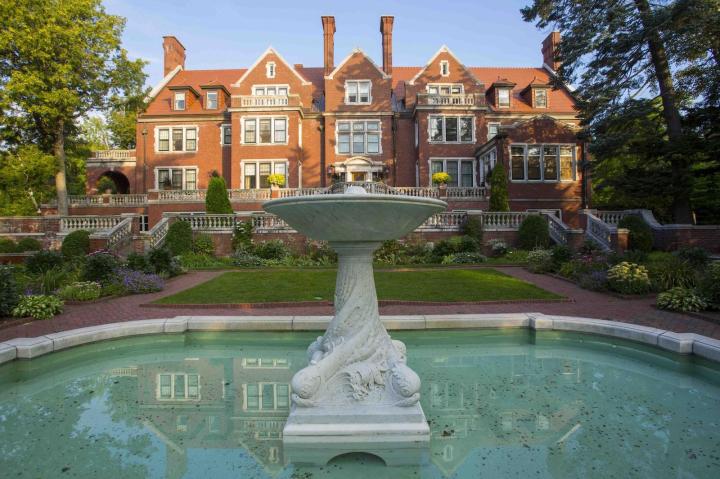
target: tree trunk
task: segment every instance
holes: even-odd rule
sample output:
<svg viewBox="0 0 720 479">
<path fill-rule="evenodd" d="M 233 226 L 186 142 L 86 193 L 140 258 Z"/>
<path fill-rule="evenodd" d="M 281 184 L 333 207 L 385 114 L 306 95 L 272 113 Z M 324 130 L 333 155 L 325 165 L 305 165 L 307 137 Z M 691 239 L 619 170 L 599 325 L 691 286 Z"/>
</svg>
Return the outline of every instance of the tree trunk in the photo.
<svg viewBox="0 0 720 479">
<path fill-rule="evenodd" d="M 57 164 L 57 172 L 55 178 L 58 210 L 58 214 L 62 216 L 68 216 L 68 204 L 66 178 L 66 160 L 64 146 L 64 120 L 59 120 L 57 127 L 53 149 Z"/>
<path fill-rule="evenodd" d="M 650 17 L 651 13 L 648 0 L 634 0 L 642 21 L 657 80 L 663 107 L 663 114 L 667 129 L 670 145 L 670 158 L 673 176 L 672 180 L 674 188 L 673 195 L 673 215 L 675 223 L 692 223 L 692 214 L 690 204 L 690 167 L 689 163 L 681 150 L 682 136 L 682 125 L 671 73 L 664 45 L 657 29 L 651 24 Z"/>
</svg>

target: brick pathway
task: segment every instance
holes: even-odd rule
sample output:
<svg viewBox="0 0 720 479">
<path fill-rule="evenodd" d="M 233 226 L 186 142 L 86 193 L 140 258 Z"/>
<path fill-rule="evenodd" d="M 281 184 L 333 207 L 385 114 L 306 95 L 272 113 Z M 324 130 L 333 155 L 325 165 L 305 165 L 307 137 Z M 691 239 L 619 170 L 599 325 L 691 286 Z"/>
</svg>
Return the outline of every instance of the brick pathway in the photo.
<svg viewBox="0 0 720 479">
<path fill-rule="evenodd" d="M 381 307 L 381 315 L 420 314 L 530 312 L 617 320 L 680 332 L 693 332 L 720 339 L 720 324 L 681 314 L 657 310 L 653 307 L 654 298 L 622 299 L 607 295 L 584 290 L 569 282 L 548 276 L 531 273 L 520 267 L 494 267 L 513 276 L 533 283 L 544 289 L 560 294 L 575 301 L 564 303 L 517 303 L 503 304 L 420 306 L 394 305 Z M 0 329 L 0 341 L 18 337 L 31 337 L 80 327 L 141 319 L 162 318 L 184 315 L 327 315 L 332 313 L 332 308 L 327 306 L 284 307 L 255 309 L 226 309 L 209 306 L 201 309 L 165 308 L 143 308 L 138 305 L 178 292 L 222 274 L 218 271 L 208 272 L 194 272 L 169 280 L 164 291 L 152 294 L 128 296 L 89 304 L 66 306 L 64 313 L 48 321 L 35 321 Z"/>
</svg>

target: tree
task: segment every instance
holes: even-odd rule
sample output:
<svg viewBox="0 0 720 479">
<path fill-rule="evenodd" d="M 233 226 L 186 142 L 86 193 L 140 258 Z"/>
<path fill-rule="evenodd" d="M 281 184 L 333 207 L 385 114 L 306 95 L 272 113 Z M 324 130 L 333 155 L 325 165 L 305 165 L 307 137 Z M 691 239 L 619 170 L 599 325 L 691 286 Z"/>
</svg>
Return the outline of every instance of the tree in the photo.
<svg viewBox="0 0 720 479">
<path fill-rule="evenodd" d="M 489 211 L 510 211 L 508 197 L 507 175 L 501 161 L 498 161 L 490 174 L 490 192 Z"/>
<path fill-rule="evenodd" d="M 0 216 L 27 215 L 36 215 L 41 203 L 48 201 L 54 196 L 55 190 L 53 183 L 53 178 L 55 174 L 55 162 L 53 157 L 41 151 L 36 146 L 31 145 L 22 147 L 15 153 L 0 156 Z"/>
<path fill-rule="evenodd" d="M 67 214 L 66 150 L 66 138 L 77 131 L 78 121 L 92 111 L 106 108 L 111 97 L 142 89 L 145 79 L 142 60 L 131 61 L 121 46 L 121 37 L 124 26 L 124 18 L 107 14 L 100 0 L 35 0 L 24 2 L 0 2 L 0 108 L 2 112 L 3 138 L 36 143 L 42 151 L 53 154 L 56 162 L 55 180 L 59 214 Z"/>
<path fill-rule="evenodd" d="M 98 116 L 91 116 L 84 119 L 80 126 L 81 137 L 88 145 L 92 149 L 110 149 L 110 132 L 103 118 Z"/>
<path fill-rule="evenodd" d="M 590 126 L 612 113 L 624 103 L 648 92 L 657 92 L 660 98 L 667 142 L 658 154 L 666 158 L 670 166 L 672 209 L 675 221 L 685 223 L 691 222 L 690 189 L 691 165 L 683 150 L 685 142 L 680 112 L 680 103 L 670 65 L 671 59 L 665 44 L 676 40 L 669 27 L 667 6 L 651 4 L 646 0 L 617 0 L 610 2 L 599 2 L 592 0 L 576 0 L 571 2 L 559 0 L 534 0 L 532 5 L 521 9 L 525 21 L 536 21 L 539 28 L 555 25 L 564 36 L 555 56 L 563 62 L 558 72 L 560 81 L 576 84 L 584 119 Z"/>
<path fill-rule="evenodd" d="M 233 212 L 229 199 L 224 178 L 215 175 L 211 177 L 206 194 L 206 212 L 210 214 L 232 214 Z"/>
</svg>

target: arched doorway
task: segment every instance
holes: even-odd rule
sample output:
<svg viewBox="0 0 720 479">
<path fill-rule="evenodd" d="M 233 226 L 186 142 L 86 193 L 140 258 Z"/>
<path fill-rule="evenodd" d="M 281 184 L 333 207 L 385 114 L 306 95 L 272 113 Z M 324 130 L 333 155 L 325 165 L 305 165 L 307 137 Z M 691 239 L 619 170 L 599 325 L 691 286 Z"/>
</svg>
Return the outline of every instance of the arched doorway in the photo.
<svg viewBox="0 0 720 479">
<path fill-rule="evenodd" d="M 115 171 L 107 171 L 99 177 L 98 182 L 101 178 L 105 177 L 109 178 L 115 184 L 116 190 L 118 194 L 126 194 L 129 192 L 129 188 L 130 184 L 128 178 L 122 173 Z M 103 193 L 100 190 L 99 193 Z"/>
</svg>

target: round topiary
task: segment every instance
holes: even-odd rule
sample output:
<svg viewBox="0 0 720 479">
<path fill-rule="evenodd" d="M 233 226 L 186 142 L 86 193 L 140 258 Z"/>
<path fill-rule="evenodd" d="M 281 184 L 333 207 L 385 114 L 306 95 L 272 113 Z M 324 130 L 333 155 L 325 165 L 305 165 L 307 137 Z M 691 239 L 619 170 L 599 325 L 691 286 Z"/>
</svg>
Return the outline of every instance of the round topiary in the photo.
<svg viewBox="0 0 720 479">
<path fill-rule="evenodd" d="M 166 237 L 165 244 L 167 248 L 173 256 L 177 256 L 192 251 L 192 230 L 190 224 L 185 221 L 176 221 L 170 225 Z"/>
<path fill-rule="evenodd" d="M 226 188 L 225 180 L 219 176 L 213 176 L 210 180 L 206 195 L 206 212 L 210 214 L 232 214 L 233 212 Z"/>
<path fill-rule="evenodd" d="M 547 220 L 543 216 L 537 215 L 531 215 L 524 219 L 519 228 L 518 235 L 518 241 L 520 248 L 530 250 L 537 248 L 545 248 L 549 245 L 550 241 L 549 229 Z"/>
<path fill-rule="evenodd" d="M 37 240 L 33 238 L 22 238 L 17 244 L 17 251 L 20 252 L 34 251 L 38 251 L 42 249 L 42 244 Z"/>
<path fill-rule="evenodd" d="M 652 230 L 642 218 L 630 215 L 622 218 L 618 224 L 618 228 L 625 228 L 629 230 L 629 249 L 648 252 L 652 250 L 653 242 L 653 237 Z"/>
<path fill-rule="evenodd" d="M 67 258 L 73 258 L 85 256 L 90 252 L 90 232 L 83 230 L 78 230 L 70 233 L 63 240 L 61 248 L 62 254 Z"/>
</svg>

